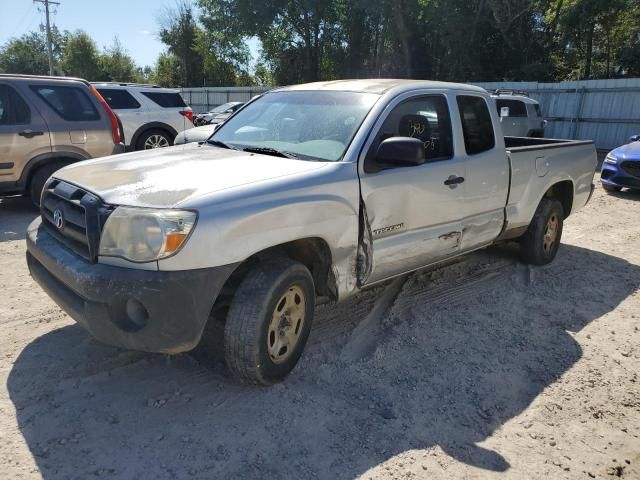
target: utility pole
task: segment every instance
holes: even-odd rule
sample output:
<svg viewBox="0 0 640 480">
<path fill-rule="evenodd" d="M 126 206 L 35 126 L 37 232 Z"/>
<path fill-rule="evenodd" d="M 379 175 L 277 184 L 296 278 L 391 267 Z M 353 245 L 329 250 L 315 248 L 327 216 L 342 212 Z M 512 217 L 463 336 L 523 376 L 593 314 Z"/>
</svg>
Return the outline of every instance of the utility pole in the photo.
<svg viewBox="0 0 640 480">
<path fill-rule="evenodd" d="M 49 73 L 52 77 L 54 73 L 53 70 L 52 42 L 51 36 L 50 17 L 49 5 L 60 5 L 60 2 L 53 1 L 49 0 L 32 0 L 36 3 L 42 3 L 45 9 L 46 25 L 47 45 L 47 49 L 49 69 Z"/>
</svg>

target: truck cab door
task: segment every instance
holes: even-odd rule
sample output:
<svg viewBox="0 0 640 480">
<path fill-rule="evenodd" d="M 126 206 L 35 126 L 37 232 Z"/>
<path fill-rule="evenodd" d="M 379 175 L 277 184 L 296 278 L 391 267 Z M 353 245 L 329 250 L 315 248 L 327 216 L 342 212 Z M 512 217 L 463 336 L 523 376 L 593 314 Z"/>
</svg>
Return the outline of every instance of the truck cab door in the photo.
<svg viewBox="0 0 640 480">
<path fill-rule="evenodd" d="M 504 210 L 506 205 L 510 179 L 510 169 L 503 138 L 494 126 L 500 122 L 497 113 L 488 105 L 486 96 L 465 93 L 456 96 L 457 111 L 454 113 L 456 129 L 456 151 L 459 159 L 465 159 L 466 169 L 464 212 L 462 221 L 463 233 L 460 244 L 460 248 L 462 252 L 479 248 L 492 242 L 498 237 L 504 225 Z"/>
<path fill-rule="evenodd" d="M 0 82 L 0 182 L 18 182 L 27 162 L 38 155 L 45 154 L 51 151 L 50 135 L 47 125 L 37 109 L 30 107 L 24 97 L 11 85 Z"/>
<path fill-rule="evenodd" d="M 465 199 L 465 158 L 454 155 L 449 101 L 444 94 L 413 94 L 400 97 L 390 103 L 374 127 L 374 134 L 365 146 L 364 157 L 360 163 L 361 196 L 363 203 L 363 216 L 369 224 L 363 226 L 370 234 L 372 253 L 368 257 L 371 264 L 367 266 L 365 278 L 361 275 L 360 281 L 362 285 L 386 279 L 456 255 L 460 250 Z M 426 162 L 419 165 L 380 168 L 376 161 L 377 149 L 382 141 L 392 137 L 413 137 L 423 141 Z"/>
</svg>

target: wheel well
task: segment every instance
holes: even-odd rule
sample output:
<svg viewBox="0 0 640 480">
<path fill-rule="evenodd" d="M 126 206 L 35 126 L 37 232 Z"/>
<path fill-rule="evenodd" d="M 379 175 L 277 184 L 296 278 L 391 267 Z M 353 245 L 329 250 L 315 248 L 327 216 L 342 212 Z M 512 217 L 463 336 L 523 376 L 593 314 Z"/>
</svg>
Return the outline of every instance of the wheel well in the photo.
<svg viewBox="0 0 640 480">
<path fill-rule="evenodd" d="M 573 184 L 569 179 L 555 184 L 543 195 L 548 198 L 553 198 L 561 202 L 564 212 L 566 218 L 570 215 L 574 196 L 574 191 Z"/>
<path fill-rule="evenodd" d="M 243 262 L 236 270 L 237 273 L 243 275 L 256 262 L 275 257 L 284 256 L 301 263 L 307 267 L 312 275 L 316 289 L 317 294 L 323 296 L 333 297 L 337 296 L 335 280 L 331 269 L 332 261 L 331 251 L 327 243 L 323 239 L 316 237 L 311 237 L 288 242 L 263 250 L 253 255 Z"/>
<path fill-rule="evenodd" d="M 31 183 L 33 178 L 40 169 L 51 165 L 56 164 L 60 165 L 60 168 L 81 160 L 75 158 L 60 156 L 62 157 L 57 157 L 47 158 L 38 162 L 29 170 L 25 186 L 27 190 L 31 187 Z"/>
<path fill-rule="evenodd" d="M 330 249 L 326 241 L 318 237 L 312 237 L 292 241 L 268 248 L 254 254 L 241 263 L 225 283 L 212 309 L 212 316 L 216 317 L 221 320 L 226 316 L 226 312 L 233 297 L 234 292 L 249 271 L 256 263 L 276 257 L 286 257 L 299 262 L 306 266 L 312 274 L 317 295 L 337 299 L 337 285 L 332 269 L 332 257 Z M 219 317 L 218 312 L 222 313 Z"/>
</svg>

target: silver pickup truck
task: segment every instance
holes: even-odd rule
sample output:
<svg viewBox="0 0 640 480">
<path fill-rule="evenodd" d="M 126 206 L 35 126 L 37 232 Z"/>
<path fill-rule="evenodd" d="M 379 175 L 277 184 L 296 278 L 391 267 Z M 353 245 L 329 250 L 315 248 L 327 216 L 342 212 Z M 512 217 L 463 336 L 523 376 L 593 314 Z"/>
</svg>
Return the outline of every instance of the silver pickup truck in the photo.
<svg viewBox="0 0 640 480">
<path fill-rule="evenodd" d="M 169 353 L 189 351 L 200 342 L 208 322 L 224 321 L 224 353 L 229 370 L 246 382 L 269 384 L 282 380 L 296 365 L 308 337 L 318 296 L 340 301 L 371 285 L 506 240 L 518 240 L 524 262 L 541 266 L 553 260 L 559 248 L 564 219 L 588 203 L 597 159 L 593 142 L 503 137 L 495 104 L 486 90 L 466 85 L 433 82 L 376 79 L 317 83 L 276 89 L 249 103 L 224 123 L 207 142 L 86 161 L 62 169 L 47 181 L 41 200 L 41 215 L 28 227 L 27 260 L 32 276 L 65 311 L 100 341 L 130 349 Z"/>
</svg>

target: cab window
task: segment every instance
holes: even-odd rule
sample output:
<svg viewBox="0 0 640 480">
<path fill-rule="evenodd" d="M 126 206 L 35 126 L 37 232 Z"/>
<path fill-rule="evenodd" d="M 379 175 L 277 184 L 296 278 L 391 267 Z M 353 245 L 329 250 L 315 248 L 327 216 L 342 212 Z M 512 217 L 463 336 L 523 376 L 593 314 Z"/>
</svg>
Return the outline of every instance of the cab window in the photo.
<svg viewBox="0 0 640 480">
<path fill-rule="evenodd" d="M 484 98 L 477 96 L 463 96 L 457 96 L 457 102 L 462 125 L 465 147 L 466 151 L 468 155 L 475 155 L 494 148 L 495 144 L 495 139 L 492 120 L 487 103 Z"/>
<path fill-rule="evenodd" d="M 395 137 L 412 137 L 421 140 L 423 144 L 427 161 L 449 160 L 453 155 L 452 129 L 447 102 L 445 96 L 433 95 L 431 96 L 423 96 L 406 100 L 397 105 L 388 115 L 377 135 L 368 154 L 368 161 L 372 161 L 381 142 L 388 138 Z"/>
</svg>

